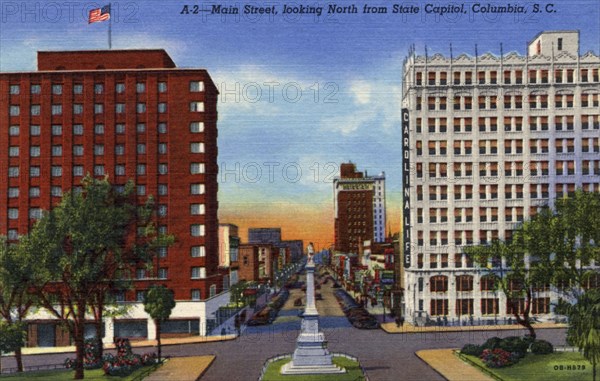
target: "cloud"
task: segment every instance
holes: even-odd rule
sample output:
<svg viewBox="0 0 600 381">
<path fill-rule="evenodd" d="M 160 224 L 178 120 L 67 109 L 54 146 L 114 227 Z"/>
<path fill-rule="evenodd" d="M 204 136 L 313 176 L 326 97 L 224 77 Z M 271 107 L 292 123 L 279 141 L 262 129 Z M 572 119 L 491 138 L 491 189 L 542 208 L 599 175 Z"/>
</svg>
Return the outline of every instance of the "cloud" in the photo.
<svg viewBox="0 0 600 381">
<path fill-rule="evenodd" d="M 354 97 L 355 98 L 355 102 L 362 105 L 369 104 L 371 100 L 372 86 L 368 82 L 363 80 L 361 80 L 352 82 L 350 86 L 350 90 Z"/>
</svg>

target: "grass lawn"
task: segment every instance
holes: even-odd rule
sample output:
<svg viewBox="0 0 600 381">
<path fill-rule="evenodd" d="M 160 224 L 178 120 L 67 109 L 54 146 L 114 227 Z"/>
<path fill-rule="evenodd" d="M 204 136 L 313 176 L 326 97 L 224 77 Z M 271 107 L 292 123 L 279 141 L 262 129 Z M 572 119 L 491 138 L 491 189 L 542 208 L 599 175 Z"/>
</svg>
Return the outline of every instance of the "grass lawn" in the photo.
<svg viewBox="0 0 600 381">
<path fill-rule="evenodd" d="M 20 374 L 13 373 L 13 374 L 0 376 L 1 380 L 20 381 L 36 380 L 43 381 L 54 381 L 73 380 L 74 371 L 70 370 L 50 370 L 52 371 L 27 372 Z M 105 381 L 113 380 L 114 381 L 127 381 L 131 380 L 139 374 L 149 369 L 149 367 L 142 367 L 126 377 L 117 377 L 105 376 L 103 369 L 85 370 L 83 379 L 96 381 L 100 380 Z"/>
<path fill-rule="evenodd" d="M 263 381 L 353 381 L 362 380 L 362 373 L 358 363 L 344 357 L 334 357 L 333 360 L 334 364 L 345 368 L 347 372 L 343 374 L 331 375 L 281 375 L 280 370 L 282 366 L 292 360 L 288 359 L 284 359 L 276 361 L 270 364 L 263 378 Z"/>
<path fill-rule="evenodd" d="M 505 368 L 487 368 L 480 359 L 474 356 L 465 356 L 479 367 L 485 369 L 499 378 L 505 381 L 519 381 L 523 380 L 532 381 L 565 381 L 580 380 L 578 381 L 592 380 L 592 365 L 578 352 L 567 352 L 563 353 L 556 353 L 545 355 L 540 355 L 528 354 L 516 364 Z M 567 370 L 568 365 L 571 369 Z"/>
</svg>

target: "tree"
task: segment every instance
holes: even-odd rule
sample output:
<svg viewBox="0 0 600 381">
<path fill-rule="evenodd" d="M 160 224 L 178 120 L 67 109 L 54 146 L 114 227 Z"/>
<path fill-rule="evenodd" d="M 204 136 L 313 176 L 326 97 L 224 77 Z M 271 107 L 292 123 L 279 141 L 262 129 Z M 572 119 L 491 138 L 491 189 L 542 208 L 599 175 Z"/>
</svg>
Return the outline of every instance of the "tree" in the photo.
<svg viewBox="0 0 600 381">
<path fill-rule="evenodd" d="M 575 305 L 562 301 L 557 308 L 560 312 L 566 314 L 569 320 L 569 327 L 567 333 L 567 341 L 572 345 L 577 346 L 584 356 L 593 366 L 593 380 L 596 381 L 597 373 L 597 365 L 600 361 L 600 290 L 594 289 L 578 295 Z"/>
<path fill-rule="evenodd" d="M 535 338 L 536 334 L 532 324 L 531 310 L 533 299 L 533 289 L 536 284 L 544 283 L 546 274 L 536 261 L 529 261 L 525 254 L 525 236 L 522 228 L 515 233 L 511 242 L 495 240 L 488 245 L 483 245 L 468 247 L 464 250 L 482 269 L 486 276 L 493 280 L 495 290 L 499 290 L 506 296 L 507 304 L 517 322 L 528 330 L 531 337 Z"/>
<path fill-rule="evenodd" d="M 6 353 L 16 351 L 23 347 L 25 342 L 25 331 L 23 323 L 14 323 L 10 324 L 4 321 L 0 321 L 0 375 L 2 372 L 1 361 L 1 357 L 2 353 Z"/>
<path fill-rule="evenodd" d="M 90 307 L 98 307 L 109 289 L 113 288 L 118 277 L 127 276 L 128 270 L 136 260 L 148 260 L 144 258 L 138 258 L 136 250 L 128 249 L 132 243 L 127 240 L 128 234 L 137 227 L 136 209 L 132 195 L 133 183 L 128 183 L 123 193 L 116 192 L 107 179 L 99 180 L 87 176 L 83 181 L 83 190 L 79 192 L 67 192 L 58 206 L 43 215 L 28 235 L 21 239 L 19 249 L 30 255 L 35 256 L 40 268 L 33 275 L 32 289 L 42 306 L 61 322 L 69 332 L 74 341 L 76 349 L 75 372 L 74 379 L 82 379 L 84 375 L 83 363 L 84 351 L 84 331 L 87 318 L 86 313 Z"/>
<path fill-rule="evenodd" d="M 0 239 L 0 315 L 8 326 L 15 326 L 20 329 L 24 329 L 23 321 L 35 303 L 33 295 L 28 292 L 31 282 L 31 274 L 34 273 L 36 263 L 32 256 L 26 254 L 19 251 L 15 245 L 9 245 L 4 239 Z M 23 372 L 23 367 L 21 345 L 14 349 L 18 372 Z"/>
<path fill-rule="evenodd" d="M 145 312 L 149 314 L 155 323 L 158 352 L 158 360 L 161 361 L 161 324 L 170 317 L 172 310 L 175 306 L 175 302 L 173 292 L 164 286 L 162 285 L 152 285 L 147 292 L 144 299 L 144 306 Z"/>
</svg>

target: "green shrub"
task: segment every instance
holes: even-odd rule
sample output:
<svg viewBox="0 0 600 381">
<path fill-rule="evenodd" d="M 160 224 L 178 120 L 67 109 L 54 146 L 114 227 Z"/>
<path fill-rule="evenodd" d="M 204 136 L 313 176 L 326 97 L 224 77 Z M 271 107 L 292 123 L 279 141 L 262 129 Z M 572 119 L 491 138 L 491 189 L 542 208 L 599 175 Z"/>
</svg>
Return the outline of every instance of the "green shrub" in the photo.
<svg viewBox="0 0 600 381">
<path fill-rule="evenodd" d="M 536 340 L 531 344 L 531 349 L 532 353 L 541 355 L 545 354 L 549 354 L 553 353 L 553 346 L 550 342 L 543 340 Z"/>
<path fill-rule="evenodd" d="M 523 357 L 526 354 L 529 347 L 529 341 L 523 337 L 511 336 L 513 337 L 508 337 L 501 340 L 501 341 L 498 347 L 508 352 L 517 354 L 519 357 Z"/>
<path fill-rule="evenodd" d="M 492 350 L 498 348 L 500 348 L 500 345 L 502 341 L 502 339 L 498 337 L 491 337 L 481 346 L 483 350 L 488 349 Z"/>
<path fill-rule="evenodd" d="M 483 348 L 481 346 L 473 344 L 467 344 L 461 349 L 461 353 L 466 355 L 470 355 L 479 357 L 482 353 L 483 352 Z"/>
</svg>

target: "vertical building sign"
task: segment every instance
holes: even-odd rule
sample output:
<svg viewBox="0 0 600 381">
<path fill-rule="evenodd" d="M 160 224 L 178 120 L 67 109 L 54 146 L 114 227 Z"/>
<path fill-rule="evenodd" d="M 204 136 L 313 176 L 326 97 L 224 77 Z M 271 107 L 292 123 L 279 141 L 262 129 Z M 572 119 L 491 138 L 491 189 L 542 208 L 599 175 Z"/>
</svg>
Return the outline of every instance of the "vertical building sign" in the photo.
<svg viewBox="0 0 600 381">
<path fill-rule="evenodd" d="M 409 114 L 408 109 L 402 109 L 402 148 L 403 168 L 402 173 L 403 195 L 403 244 L 404 266 L 405 268 L 409 268 L 411 263 L 411 237 L 410 214 L 410 151 L 409 128 Z"/>
</svg>

